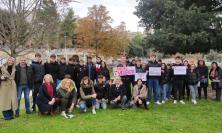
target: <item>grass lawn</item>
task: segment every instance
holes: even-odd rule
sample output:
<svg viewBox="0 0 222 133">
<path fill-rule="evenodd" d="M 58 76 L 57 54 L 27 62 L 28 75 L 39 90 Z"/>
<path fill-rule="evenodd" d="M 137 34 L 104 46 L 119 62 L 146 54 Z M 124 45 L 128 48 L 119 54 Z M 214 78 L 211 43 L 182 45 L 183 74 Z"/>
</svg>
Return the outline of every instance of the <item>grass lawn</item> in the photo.
<svg viewBox="0 0 222 133">
<path fill-rule="evenodd" d="M 151 105 L 150 110 L 146 111 L 143 109 L 129 109 L 123 111 L 119 109 L 113 109 L 103 110 L 97 111 L 97 115 L 92 115 L 90 111 L 84 114 L 77 111 L 75 112 L 78 117 L 73 119 L 66 119 L 60 116 L 60 115 L 52 117 L 48 116 L 40 116 L 36 114 L 26 115 L 23 111 L 19 118 L 9 121 L 0 120 L 0 133 L 73 133 L 138 133 L 172 133 L 176 132 L 181 133 L 222 133 L 222 103 L 211 101 L 207 101 L 203 100 L 199 101 L 198 105 L 192 105 L 190 102 L 185 105 L 178 104 L 173 106 L 172 102 L 159 106 L 155 105 Z"/>
</svg>

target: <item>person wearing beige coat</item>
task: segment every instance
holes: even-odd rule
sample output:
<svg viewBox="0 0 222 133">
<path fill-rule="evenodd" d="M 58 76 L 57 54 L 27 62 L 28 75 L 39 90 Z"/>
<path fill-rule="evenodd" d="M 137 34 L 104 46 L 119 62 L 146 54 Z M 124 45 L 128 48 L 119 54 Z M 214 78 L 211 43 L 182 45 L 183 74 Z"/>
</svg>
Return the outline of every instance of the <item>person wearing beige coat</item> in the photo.
<svg viewBox="0 0 222 133">
<path fill-rule="evenodd" d="M 8 120 L 13 119 L 13 115 L 14 111 L 18 108 L 17 97 L 17 93 L 15 79 L 14 81 L 15 76 L 16 68 L 15 70 L 14 58 L 10 57 L 7 61 L 7 63 L 2 66 L 1 69 L 1 76 L 0 93 L 0 111 L 2 111 L 3 115 L 5 120 Z"/>
<path fill-rule="evenodd" d="M 138 107 L 143 104 L 145 108 L 145 109 L 149 109 L 148 108 L 146 104 L 147 92 L 147 88 L 144 84 L 143 86 L 143 83 L 141 79 L 138 79 L 137 82 L 138 83 L 134 86 L 133 91 L 133 97 L 131 102 L 131 106 L 136 107 Z"/>
</svg>

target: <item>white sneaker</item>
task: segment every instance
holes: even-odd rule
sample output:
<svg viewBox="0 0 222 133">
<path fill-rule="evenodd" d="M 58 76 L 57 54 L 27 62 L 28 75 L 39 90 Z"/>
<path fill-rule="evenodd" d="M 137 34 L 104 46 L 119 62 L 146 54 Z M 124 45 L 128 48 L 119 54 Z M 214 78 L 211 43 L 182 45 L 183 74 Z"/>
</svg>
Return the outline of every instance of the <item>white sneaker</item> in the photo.
<svg viewBox="0 0 222 133">
<path fill-rule="evenodd" d="M 194 103 L 194 100 L 192 98 L 191 102 Z"/>
<path fill-rule="evenodd" d="M 186 103 L 182 100 L 180 100 L 181 105 L 182 104 L 184 104 Z"/>
<path fill-rule="evenodd" d="M 177 100 L 174 100 L 173 104 L 177 104 Z"/>
<path fill-rule="evenodd" d="M 62 111 L 61 115 L 67 119 L 69 118 L 65 112 L 66 111 Z"/>
<path fill-rule="evenodd" d="M 162 104 L 165 104 L 165 101 L 162 101 Z"/>
<path fill-rule="evenodd" d="M 146 105 L 149 105 L 151 103 L 148 101 L 147 100 Z"/>
<path fill-rule="evenodd" d="M 87 111 L 87 109 L 85 109 L 82 111 L 86 113 Z"/>
<path fill-rule="evenodd" d="M 197 102 L 196 100 L 195 100 L 193 100 L 193 104 L 195 104 L 196 106 Z"/>
<path fill-rule="evenodd" d="M 96 114 L 96 110 L 94 109 L 92 109 L 92 114 L 96 115 L 94 114 Z"/>
<path fill-rule="evenodd" d="M 72 114 L 68 114 L 68 115 L 70 119 L 75 117 L 76 116 Z"/>
<path fill-rule="evenodd" d="M 161 104 L 158 100 L 156 103 L 157 105 L 161 105 Z"/>
</svg>

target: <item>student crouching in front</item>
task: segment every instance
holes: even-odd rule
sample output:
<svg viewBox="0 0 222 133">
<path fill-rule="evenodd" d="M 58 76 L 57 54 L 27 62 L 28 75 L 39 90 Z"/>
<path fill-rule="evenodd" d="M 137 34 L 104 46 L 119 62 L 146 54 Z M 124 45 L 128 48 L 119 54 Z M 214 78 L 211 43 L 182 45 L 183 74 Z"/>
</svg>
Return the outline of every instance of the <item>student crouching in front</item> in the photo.
<svg viewBox="0 0 222 133">
<path fill-rule="evenodd" d="M 56 88 L 55 88 L 53 79 L 51 75 L 50 74 L 46 74 L 44 77 L 42 86 L 40 87 L 39 92 L 37 99 L 37 105 L 39 109 L 40 114 L 45 115 L 53 115 L 57 113 L 58 112 L 56 95 Z"/>
<path fill-rule="evenodd" d="M 88 111 L 87 110 L 87 106 L 88 107 L 92 106 L 92 113 L 95 114 L 96 114 L 96 96 L 97 96 L 95 92 L 94 86 L 93 85 L 93 81 L 89 79 L 90 78 L 86 76 L 84 77 L 83 78 L 81 82 L 80 93 L 81 98 L 80 99 L 80 110 L 84 112 Z"/>
<path fill-rule="evenodd" d="M 71 114 L 74 108 L 77 98 L 77 90 L 75 84 L 71 79 L 66 78 L 61 81 L 61 86 L 58 91 L 57 97 L 59 98 L 60 104 L 61 115 L 66 118 L 68 119 L 71 118 L 75 117 L 75 115 Z"/>
</svg>

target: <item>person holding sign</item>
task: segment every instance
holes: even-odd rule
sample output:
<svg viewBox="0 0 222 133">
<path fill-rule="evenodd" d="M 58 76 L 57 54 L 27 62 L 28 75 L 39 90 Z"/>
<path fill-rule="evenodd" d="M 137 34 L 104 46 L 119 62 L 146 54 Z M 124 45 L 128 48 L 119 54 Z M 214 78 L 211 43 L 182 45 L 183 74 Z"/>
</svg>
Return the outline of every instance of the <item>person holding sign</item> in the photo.
<svg viewBox="0 0 222 133">
<path fill-rule="evenodd" d="M 126 91 L 127 101 L 131 100 L 132 95 L 131 90 L 131 76 L 129 75 L 124 75 L 126 76 L 121 76 L 121 80 L 122 80 L 124 87 L 125 85 Z M 127 63 L 127 58 L 124 54 L 121 58 L 121 64 L 120 64 L 116 67 L 126 67 L 130 65 Z"/>
<path fill-rule="evenodd" d="M 131 106 L 136 107 L 138 107 L 142 105 L 143 104 L 145 108 L 145 109 L 149 109 L 148 108 L 146 104 L 147 90 L 147 89 L 145 85 L 143 85 L 142 79 L 138 79 L 137 82 L 138 83 L 134 86 L 133 91 L 133 98 L 131 102 Z"/>
<path fill-rule="evenodd" d="M 151 55 L 150 53 L 150 60 L 146 66 L 146 70 L 145 68 L 147 74 L 148 84 L 148 95 L 146 104 L 149 105 L 152 98 L 152 95 L 154 91 L 154 100 L 157 105 L 158 105 L 162 104 L 159 102 L 160 98 L 159 82 L 161 74 L 161 69 L 160 65 L 156 60 L 156 54 L 152 53 Z"/>
<path fill-rule="evenodd" d="M 137 75 L 139 72 L 139 74 L 144 73 L 145 73 L 145 70 L 143 69 L 141 59 L 137 59 L 136 62 L 136 66 L 135 67 Z M 136 76 L 134 76 L 134 81 L 133 85 L 134 87 L 137 83 L 136 80 L 137 82 Z"/>
<path fill-rule="evenodd" d="M 222 89 L 219 84 L 220 84 L 222 77 L 222 73 L 221 69 L 218 65 L 217 62 L 212 62 L 210 71 L 209 76 L 209 77 L 211 81 L 212 89 L 215 90 L 216 90 L 216 101 L 221 101 L 221 89 Z"/>
<path fill-rule="evenodd" d="M 184 80 L 186 77 L 186 69 L 187 71 L 186 65 L 185 67 L 182 63 L 182 60 L 180 56 L 177 56 L 175 59 L 175 64 L 173 64 L 173 73 L 172 71 L 173 75 L 172 77 L 173 81 L 174 99 L 174 104 L 178 103 L 177 102 L 178 99 L 181 104 L 185 104 L 185 102 L 183 100 L 183 92 Z M 178 91 L 179 93 L 179 98 L 178 95 Z"/>
<path fill-rule="evenodd" d="M 196 98 L 197 96 L 197 88 L 199 80 L 199 74 L 198 70 L 197 70 L 195 65 L 193 63 L 193 66 L 192 64 L 188 70 L 187 77 L 187 83 L 189 87 L 189 88 L 191 91 L 192 98 L 192 102 L 193 104 L 197 104 Z"/>
</svg>

